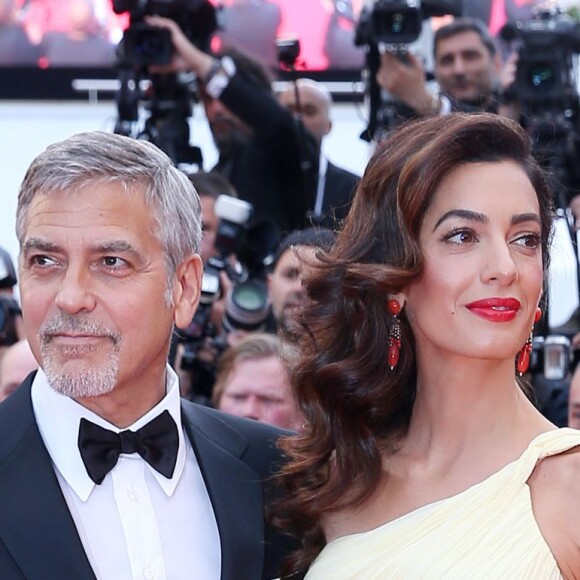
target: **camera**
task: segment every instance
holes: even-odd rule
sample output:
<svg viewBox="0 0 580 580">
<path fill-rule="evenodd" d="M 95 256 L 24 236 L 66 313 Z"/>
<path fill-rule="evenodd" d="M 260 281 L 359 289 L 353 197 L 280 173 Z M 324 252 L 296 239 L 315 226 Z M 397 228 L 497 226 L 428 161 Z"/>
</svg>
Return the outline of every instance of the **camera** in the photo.
<svg viewBox="0 0 580 580">
<path fill-rule="evenodd" d="M 149 66 L 170 64 L 174 50 L 170 32 L 166 29 L 147 25 L 143 19 L 149 15 L 159 15 L 175 21 L 190 41 L 201 50 L 208 51 L 212 35 L 217 28 L 216 8 L 207 0 L 112 0 L 113 11 L 118 14 L 129 13 L 130 19 L 129 24 L 117 48 L 117 63 L 119 87 L 116 97 L 118 115 L 114 129 L 115 133 L 152 142 L 166 153 L 177 166 L 203 166 L 202 149 L 190 145 L 190 133 L 189 118 L 193 113 L 194 75 L 170 73 L 150 73 Z M 150 113 L 142 124 L 139 109 L 140 103 Z M 141 88 L 144 74 L 148 81 L 146 90 Z"/>
<path fill-rule="evenodd" d="M 503 27 L 499 35 L 505 40 L 513 43 L 519 55 L 514 83 L 503 96 L 518 103 L 521 123 L 532 139 L 536 156 L 554 178 L 555 204 L 557 208 L 566 208 L 574 190 L 580 191 L 580 169 L 577 162 L 580 145 L 580 101 L 578 93 L 575 61 L 580 50 L 580 23 L 565 14 L 557 6 L 550 8 L 538 8 L 534 12 L 531 20 L 523 23 L 509 24 Z"/>
<path fill-rule="evenodd" d="M 463 0 L 369 0 L 362 10 L 355 28 L 354 45 L 365 47 L 365 67 L 363 74 L 366 86 L 366 94 L 369 108 L 368 125 L 361 135 L 362 139 L 369 141 L 380 137 L 379 133 L 388 132 L 416 113 L 403 103 L 395 99 L 378 85 L 376 77 L 380 67 L 380 48 L 388 51 L 403 61 L 408 59 L 409 44 L 417 40 L 422 32 L 423 20 L 435 16 L 451 15 L 460 16 L 463 11 Z"/>
<path fill-rule="evenodd" d="M 214 244 L 218 252 L 205 263 L 202 281 L 200 304 L 188 328 L 180 332 L 179 339 L 184 345 L 181 368 L 194 373 L 194 396 L 206 399 L 210 397 L 215 377 L 215 363 L 227 345 L 227 334 L 233 331 L 252 331 L 263 330 L 270 316 L 270 303 L 266 280 L 267 270 L 278 244 L 279 233 L 275 225 L 267 221 L 252 221 L 253 206 L 245 201 L 221 194 L 215 201 L 214 211 L 220 219 Z M 212 318 L 214 303 L 224 297 L 224 310 L 221 320 L 221 334 Z M 220 272 L 225 272 L 232 284 L 225 294 L 220 279 Z"/>
<path fill-rule="evenodd" d="M 573 55 L 580 52 L 580 23 L 565 14 L 557 7 L 536 9 L 529 21 L 505 25 L 500 32 L 501 37 L 507 41 L 519 40 L 521 44 L 515 82 L 513 90 L 519 99 L 530 101 L 542 101 L 553 100 L 559 102 L 564 98 L 576 95 L 575 82 L 573 75 Z"/>
<path fill-rule="evenodd" d="M 389 44 L 398 45 L 409 44 L 417 40 L 421 34 L 423 20 L 430 17 L 447 15 L 460 16 L 462 12 L 462 0 L 374 0 L 374 2 L 367 3 L 361 12 L 355 32 L 355 44 L 359 46 L 373 44 Z"/>
<path fill-rule="evenodd" d="M 159 15 L 175 21 L 190 41 L 202 50 L 208 50 L 211 36 L 217 28 L 217 18 L 214 6 L 207 0 L 112 0 L 112 6 L 115 13 L 120 14 L 127 12 L 130 14 L 130 23 L 124 34 L 118 49 L 118 55 L 120 63 L 127 66 L 142 67 L 153 65 L 162 65 L 170 63 L 173 52 L 171 36 L 168 30 L 150 26 L 143 22 L 144 17 L 148 15 Z"/>
<path fill-rule="evenodd" d="M 10 297 L 4 296 L 0 296 L 0 347 L 9 346 L 18 341 L 16 322 L 17 317 L 21 315 L 21 310 L 16 300 Z"/>
<path fill-rule="evenodd" d="M 299 38 L 289 37 L 287 38 L 277 38 L 275 42 L 277 58 L 281 66 L 282 66 L 291 70 L 293 69 L 300 55 L 301 49 Z"/>
</svg>

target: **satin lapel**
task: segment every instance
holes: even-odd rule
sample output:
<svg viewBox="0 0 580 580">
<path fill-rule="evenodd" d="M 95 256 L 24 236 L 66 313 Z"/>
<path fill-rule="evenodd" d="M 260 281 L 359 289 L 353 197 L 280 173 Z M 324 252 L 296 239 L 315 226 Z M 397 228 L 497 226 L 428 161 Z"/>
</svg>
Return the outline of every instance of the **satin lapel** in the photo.
<svg viewBox="0 0 580 580">
<path fill-rule="evenodd" d="M 239 458 L 248 444 L 245 440 L 227 425 L 193 407 L 183 408 L 184 422 L 201 469 L 210 497 L 216 518 L 220 536 L 222 564 L 221 580 L 261 580 L 264 560 L 264 513 L 262 485 L 257 474 Z"/>
<path fill-rule="evenodd" d="M 70 578 L 87 580 L 96 578 L 87 559 L 75 526 L 63 496 L 49 456 L 43 443 L 34 419 L 30 397 L 30 378 L 16 393 L 0 406 L 0 506 L 0 538 L 27 579 L 59 580 Z"/>
</svg>

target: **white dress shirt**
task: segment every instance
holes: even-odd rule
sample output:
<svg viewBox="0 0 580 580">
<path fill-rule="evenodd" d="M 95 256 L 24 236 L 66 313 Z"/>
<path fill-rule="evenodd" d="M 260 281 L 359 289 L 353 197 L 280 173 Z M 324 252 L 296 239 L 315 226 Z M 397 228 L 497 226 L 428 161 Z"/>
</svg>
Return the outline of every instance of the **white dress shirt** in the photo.
<svg viewBox="0 0 580 580">
<path fill-rule="evenodd" d="M 178 427 L 179 447 L 176 465 L 172 479 L 167 479 L 146 463 L 137 453 L 120 455 L 117 465 L 108 473 L 101 485 L 96 485 L 87 474 L 77 444 L 80 418 L 84 418 L 117 433 L 121 430 L 68 397 L 58 394 L 51 388 L 43 371 L 39 369 L 32 386 L 32 405 L 41 435 L 51 457 L 62 490 L 89 561 L 98 579 L 109 580 L 181 580 L 219 580 L 221 572 L 221 553 L 218 529 L 210 499 L 191 445 L 182 427 L 178 379 L 173 370 L 167 366 L 167 393 L 163 400 L 129 428 L 134 432 L 167 409 Z"/>
</svg>

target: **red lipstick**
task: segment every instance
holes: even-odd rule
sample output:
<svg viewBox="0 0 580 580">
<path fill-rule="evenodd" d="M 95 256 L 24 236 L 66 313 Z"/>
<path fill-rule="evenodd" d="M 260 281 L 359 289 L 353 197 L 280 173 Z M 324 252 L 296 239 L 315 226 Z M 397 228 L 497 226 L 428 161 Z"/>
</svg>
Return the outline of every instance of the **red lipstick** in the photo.
<svg viewBox="0 0 580 580">
<path fill-rule="evenodd" d="M 494 297 L 492 298 L 484 299 L 473 302 L 466 306 L 469 310 L 480 317 L 493 322 L 508 322 L 514 319 L 521 306 L 520 302 L 514 298 L 506 298 Z"/>
</svg>

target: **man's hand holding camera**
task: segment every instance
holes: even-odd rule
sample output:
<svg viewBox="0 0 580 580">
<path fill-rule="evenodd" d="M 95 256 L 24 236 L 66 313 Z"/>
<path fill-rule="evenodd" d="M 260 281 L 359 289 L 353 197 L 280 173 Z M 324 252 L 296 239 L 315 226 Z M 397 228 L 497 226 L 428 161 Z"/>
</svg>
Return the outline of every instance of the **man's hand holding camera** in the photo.
<svg viewBox="0 0 580 580">
<path fill-rule="evenodd" d="M 377 83 L 392 95 L 420 114 L 427 114 L 433 112 L 439 112 L 439 99 L 428 90 L 425 80 L 425 71 L 420 59 L 411 52 L 407 53 L 404 59 L 397 55 L 387 51 L 381 54 L 381 64 L 376 77 Z"/>
<path fill-rule="evenodd" d="M 205 79 L 215 62 L 214 58 L 199 49 L 189 40 L 175 21 L 161 16 L 148 16 L 144 18 L 148 25 L 163 28 L 170 32 L 172 41 L 174 48 L 174 56 L 171 64 L 166 67 L 151 67 L 151 72 L 162 72 L 193 71 L 200 79 Z"/>
</svg>

